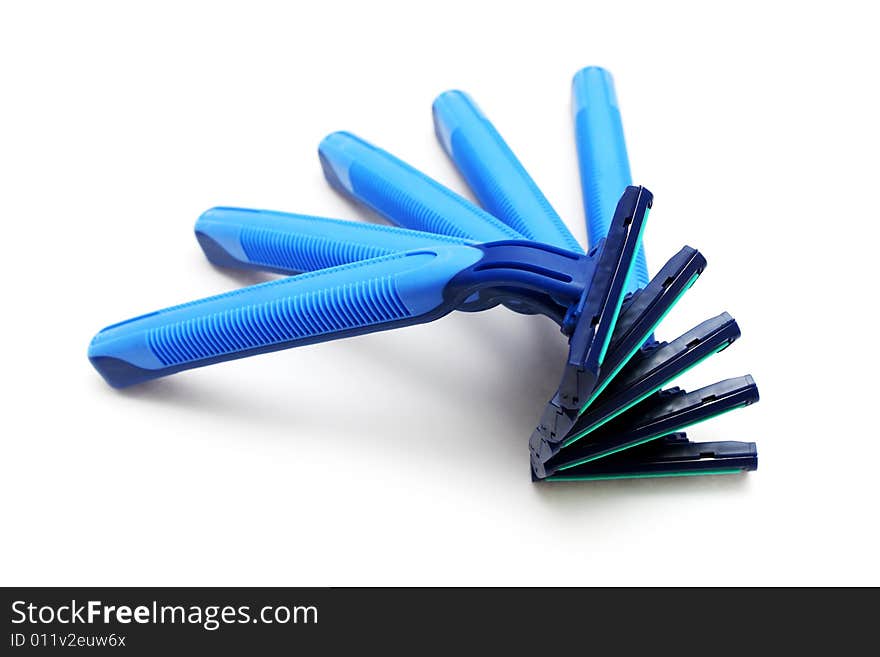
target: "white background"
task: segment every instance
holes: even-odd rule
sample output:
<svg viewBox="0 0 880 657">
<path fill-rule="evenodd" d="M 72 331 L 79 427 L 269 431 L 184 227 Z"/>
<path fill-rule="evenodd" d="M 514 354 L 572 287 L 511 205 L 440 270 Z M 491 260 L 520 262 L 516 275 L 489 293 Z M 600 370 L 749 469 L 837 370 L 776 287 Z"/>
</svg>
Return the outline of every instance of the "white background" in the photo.
<svg viewBox="0 0 880 657">
<path fill-rule="evenodd" d="M 880 584 L 878 561 L 877 291 L 878 54 L 876 17 L 854 3 L 731 6 L 552 2 L 498 5 L 445 1 L 434 3 L 223 3 L 9 2 L 0 11 L 0 211 L 2 215 L 2 444 L 0 578 L 3 584 L 181 585 L 510 584 Z M 585 234 L 569 108 L 571 75 L 593 63 L 615 74 L 635 179 L 656 194 L 645 244 L 653 270 L 685 243 L 702 249 L 711 264 L 658 334 L 669 338 L 726 309 L 744 330 L 741 341 L 680 381 L 689 387 L 751 372 L 761 386 L 762 403 L 693 429 L 691 438 L 758 441 L 761 469 L 745 476 L 533 486 L 528 475 L 526 440 L 559 376 L 566 343 L 551 322 L 498 310 L 408 329 L 266 355 L 194 371 L 124 392 L 109 390 L 85 358 L 94 331 L 132 315 L 270 278 L 222 271 L 207 265 L 191 232 L 201 211 L 219 203 L 376 221 L 332 192 L 322 178 L 315 148 L 325 133 L 347 128 L 468 194 L 434 139 L 429 105 L 437 93 L 456 86 L 472 93 L 580 239 Z"/>
</svg>

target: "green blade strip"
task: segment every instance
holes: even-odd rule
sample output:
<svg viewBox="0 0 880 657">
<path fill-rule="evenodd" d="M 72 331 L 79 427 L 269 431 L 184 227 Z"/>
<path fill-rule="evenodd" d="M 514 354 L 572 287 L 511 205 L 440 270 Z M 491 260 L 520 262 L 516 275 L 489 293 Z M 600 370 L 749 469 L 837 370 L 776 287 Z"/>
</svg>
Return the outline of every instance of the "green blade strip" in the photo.
<svg viewBox="0 0 880 657">
<path fill-rule="evenodd" d="M 718 469 L 710 469 L 698 471 L 684 471 L 628 474 L 605 474 L 574 476 L 553 476 L 549 477 L 544 481 L 569 482 L 626 479 L 639 479 L 673 477 L 736 474 L 743 472 L 743 468 L 720 468 Z"/>
<path fill-rule="evenodd" d="M 637 341 L 636 345 L 625 358 L 620 361 L 613 371 L 593 393 L 581 409 L 579 415 L 583 414 L 587 408 L 609 384 L 613 379 L 642 346 L 647 339 L 657 328 L 671 311 L 683 297 L 687 291 L 691 288 L 699 277 L 699 272 L 693 275 L 689 281 L 666 310 L 644 335 Z"/>
<path fill-rule="evenodd" d="M 604 457 L 645 443 L 669 434 L 678 432 L 701 423 L 717 417 L 731 411 L 748 406 L 748 401 L 732 407 L 693 422 L 684 424 L 670 430 L 665 430 L 659 434 L 600 453 L 563 466 L 558 467 L 558 471 L 566 470 Z"/>
<path fill-rule="evenodd" d="M 563 444 L 563 448 L 567 447 L 581 438 L 594 431 L 648 397 L 654 394 L 678 377 L 682 376 L 712 356 L 726 349 L 730 344 L 730 342 L 726 342 L 714 351 L 707 354 L 680 372 L 677 373 L 654 388 L 648 390 L 646 393 L 620 408 L 614 413 L 570 439 Z"/>
</svg>

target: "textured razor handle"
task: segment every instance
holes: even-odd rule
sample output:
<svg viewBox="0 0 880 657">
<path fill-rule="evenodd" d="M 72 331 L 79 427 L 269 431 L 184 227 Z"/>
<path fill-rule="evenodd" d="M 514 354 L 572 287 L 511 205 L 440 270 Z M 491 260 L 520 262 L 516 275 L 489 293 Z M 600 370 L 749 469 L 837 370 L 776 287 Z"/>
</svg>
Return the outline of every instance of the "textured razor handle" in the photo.
<svg viewBox="0 0 880 657">
<path fill-rule="evenodd" d="M 282 279 L 162 310 L 105 328 L 95 336 L 89 348 L 89 359 L 111 386 L 123 387 L 183 370 L 265 352 L 428 321 L 453 310 L 443 296 L 445 286 L 452 277 L 481 258 L 481 251 L 473 247 L 452 245 L 439 248 L 407 252 Z"/>
<path fill-rule="evenodd" d="M 468 95 L 460 91 L 454 90 L 443 93 L 433 103 L 433 116 L 437 137 L 485 209 L 527 238 L 579 253 L 583 250 L 525 169 L 492 124 Z"/>
<path fill-rule="evenodd" d="M 327 136 L 319 145 L 319 153 L 326 178 L 335 189 L 374 210 L 392 222 L 406 228 L 483 242 L 517 239 L 523 239 L 521 235 L 502 222 L 444 186 L 386 152 L 348 133 L 338 132 Z"/>
<path fill-rule="evenodd" d="M 591 246 L 607 235 L 618 200 L 626 187 L 632 184 L 632 180 L 619 110 L 612 77 L 606 70 L 596 67 L 588 67 L 578 72 L 573 79 L 573 110 L 577 147 L 589 242 Z M 649 278 L 644 252 L 640 247 L 626 291 L 633 291 L 648 284 Z"/>
<path fill-rule="evenodd" d="M 393 227 L 271 211 L 218 207 L 208 210 L 196 221 L 195 232 L 198 240 L 209 260 L 218 266 L 271 271 L 288 275 L 327 268 L 411 250 L 455 244 L 468 244 L 468 240 Z"/>
</svg>

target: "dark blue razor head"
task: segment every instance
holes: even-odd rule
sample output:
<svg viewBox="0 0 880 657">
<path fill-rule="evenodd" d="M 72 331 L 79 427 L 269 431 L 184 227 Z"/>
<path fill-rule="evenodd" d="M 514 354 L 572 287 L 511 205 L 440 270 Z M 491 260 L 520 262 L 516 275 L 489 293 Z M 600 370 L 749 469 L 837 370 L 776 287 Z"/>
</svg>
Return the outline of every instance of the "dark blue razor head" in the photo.
<svg viewBox="0 0 880 657">
<path fill-rule="evenodd" d="M 746 376 L 725 380 L 689 393 L 677 388 L 662 391 L 650 397 L 591 433 L 582 440 L 573 441 L 584 431 L 580 418 L 566 440 L 570 446 L 555 453 L 548 451 L 531 453 L 533 471 L 537 479 L 541 479 L 577 466 L 594 461 L 648 442 L 734 409 L 756 403 L 759 398 L 758 389 L 752 377 Z"/>
<path fill-rule="evenodd" d="M 631 186 L 621 195 L 607 239 L 589 254 L 595 259 L 594 268 L 578 302 L 568 311 L 562 332 L 569 334 L 569 354 L 560 384 L 555 395 L 546 406 L 538 427 L 533 434 L 531 442 L 543 442 L 558 443 L 571 426 L 583 406 L 591 396 L 598 380 L 604 360 L 609 348 L 625 297 L 624 291 L 641 239 L 641 235 L 654 197 L 644 188 Z"/>
<path fill-rule="evenodd" d="M 562 408 L 580 410 L 593 391 L 614 332 L 625 296 L 625 287 L 633 265 L 647 217 L 654 197 L 646 188 L 630 186 L 625 190 L 618 203 L 610 229 L 598 257 L 592 277 L 578 304 L 569 315 L 566 328 L 571 330 L 568 361 L 557 395 L 558 403 Z"/>
<path fill-rule="evenodd" d="M 575 466 L 548 477 L 545 481 L 579 481 L 705 475 L 733 474 L 757 470 L 758 458 L 756 444 L 752 442 L 739 442 L 731 441 L 694 443 L 678 438 L 669 441 L 664 438 L 594 461 Z M 677 437 L 683 434 L 672 434 Z"/>
</svg>

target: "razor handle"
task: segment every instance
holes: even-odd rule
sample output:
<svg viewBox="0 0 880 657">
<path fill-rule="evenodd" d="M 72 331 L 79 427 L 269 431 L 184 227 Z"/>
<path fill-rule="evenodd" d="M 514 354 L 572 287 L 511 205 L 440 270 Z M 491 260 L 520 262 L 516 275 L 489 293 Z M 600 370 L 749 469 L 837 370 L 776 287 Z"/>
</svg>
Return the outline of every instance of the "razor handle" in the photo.
<svg viewBox="0 0 880 657">
<path fill-rule="evenodd" d="M 580 71 L 574 76 L 572 90 L 573 101 L 572 105 L 576 142 L 589 243 L 594 245 L 607 234 L 612 222 L 617 201 L 624 189 L 632 184 L 632 180 L 620 114 L 612 77 L 606 70 L 596 67 L 588 67 Z M 649 279 L 644 250 L 640 247 L 634 265 L 633 274 L 627 288 L 627 293 L 648 285 Z"/>
<path fill-rule="evenodd" d="M 510 239 L 522 239 L 522 235 L 464 198 L 390 154 L 349 133 L 337 132 L 325 138 L 319 146 L 319 154 L 325 175 L 332 187 L 346 196 L 376 212 L 401 227 L 481 242 L 489 242 Z"/>
<path fill-rule="evenodd" d="M 206 256 L 213 264 L 224 267 L 269 271 L 289 275 L 328 268 L 422 248 L 471 244 L 469 240 L 387 226 L 272 211 L 220 207 L 207 210 L 195 223 L 195 234 Z"/>
</svg>

